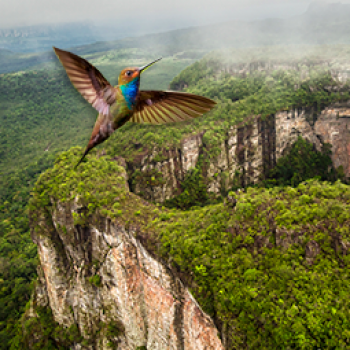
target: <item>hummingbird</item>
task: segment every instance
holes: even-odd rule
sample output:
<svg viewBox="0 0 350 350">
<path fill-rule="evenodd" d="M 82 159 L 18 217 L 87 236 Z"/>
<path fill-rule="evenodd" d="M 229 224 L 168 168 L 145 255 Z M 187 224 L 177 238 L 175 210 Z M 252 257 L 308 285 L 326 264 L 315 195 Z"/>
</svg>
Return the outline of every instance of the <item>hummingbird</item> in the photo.
<svg viewBox="0 0 350 350">
<path fill-rule="evenodd" d="M 140 75 L 146 70 L 161 59 L 161 57 L 142 67 L 128 67 L 122 70 L 118 79 L 118 85 L 112 86 L 97 68 L 81 57 L 70 52 L 53 47 L 54 51 L 64 68 L 72 84 L 79 92 L 99 113 L 94 126 L 91 136 L 84 153 L 75 168 L 81 163 L 90 150 L 110 137 L 113 132 L 128 122 L 151 124 L 164 124 L 183 121 L 198 117 L 209 111 L 215 106 L 216 102 L 208 98 L 189 93 L 172 91 L 139 91 Z"/>
</svg>

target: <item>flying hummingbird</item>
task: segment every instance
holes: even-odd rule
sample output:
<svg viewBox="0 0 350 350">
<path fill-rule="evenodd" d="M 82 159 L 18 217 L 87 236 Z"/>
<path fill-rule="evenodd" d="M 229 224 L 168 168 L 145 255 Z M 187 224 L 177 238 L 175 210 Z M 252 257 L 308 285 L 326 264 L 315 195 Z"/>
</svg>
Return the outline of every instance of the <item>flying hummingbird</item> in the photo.
<svg viewBox="0 0 350 350">
<path fill-rule="evenodd" d="M 55 52 L 65 69 L 70 80 L 74 86 L 81 94 L 99 113 L 88 144 L 82 157 L 76 167 L 81 163 L 90 150 L 110 137 L 113 132 L 129 121 L 137 123 L 162 124 L 187 120 L 200 116 L 214 107 L 216 102 L 207 98 L 189 93 L 168 91 L 139 91 L 140 76 L 143 72 L 161 59 L 160 58 L 142 67 L 129 67 L 122 70 L 119 76 L 117 86 L 112 86 L 104 77 L 98 69 L 84 59 L 72 53 L 53 47 Z"/>
</svg>

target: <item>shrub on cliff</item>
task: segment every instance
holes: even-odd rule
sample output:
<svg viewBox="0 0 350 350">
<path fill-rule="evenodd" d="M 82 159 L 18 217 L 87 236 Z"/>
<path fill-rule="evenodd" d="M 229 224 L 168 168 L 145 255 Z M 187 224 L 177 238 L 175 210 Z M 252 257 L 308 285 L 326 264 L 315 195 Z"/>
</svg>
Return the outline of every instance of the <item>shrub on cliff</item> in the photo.
<svg viewBox="0 0 350 350">
<path fill-rule="evenodd" d="M 196 166 L 196 168 L 191 170 L 186 176 L 183 182 L 181 183 L 182 193 L 178 195 L 171 199 L 165 201 L 164 205 L 170 208 L 188 209 L 194 206 L 202 206 L 208 204 L 209 196 L 207 191 L 207 187 L 201 172 L 200 166 Z"/>
<path fill-rule="evenodd" d="M 292 186 L 294 187 L 306 180 L 317 177 L 319 179 L 323 181 L 334 181 L 338 178 L 343 180 L 343 174 L 339 171 L 335 171 L 332 166 L 331 153 L 329 145 L 324 145 L 322 152 L 318 152 L 313 144 L 299 136 L 298 139 L 291 148 L 289 152 L 278 160 L 276 166 L 268 173 L 266 181 L 265 179 L 260 186 L 268 187 L 275 186 Z"/>
</svg>

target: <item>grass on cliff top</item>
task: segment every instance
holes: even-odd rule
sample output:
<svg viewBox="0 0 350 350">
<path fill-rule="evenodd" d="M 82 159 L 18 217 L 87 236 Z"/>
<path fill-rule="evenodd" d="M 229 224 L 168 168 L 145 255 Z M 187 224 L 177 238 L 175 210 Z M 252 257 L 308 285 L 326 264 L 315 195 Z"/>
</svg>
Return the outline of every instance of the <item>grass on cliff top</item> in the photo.
<svg viewBox="0 0 350 350">
<path fill-rule="evenodd" d="M 333 184 L 312 180 L 295 188 L 274 188 L 270 189 L 248 188 L 246 192 L 231 193 L 231 203 L 236 202 L 235 208 L 228 202 L 185 212 L 173 212 L 164 214 L 152 223 L 162 243 L 161 256 L 172 259 L 172 264 L 185 275 L 190 276 L 189 285 L 199 303 L 214 319 L 221 328 L 228 330 L 229 338 L 227 349 L 344 349 L 350 346 L 350 294 L 349 271 L 350 256 L 347 251 L 350 244 L 350 187 L 339 182 Z"/>
<path fill-rule="evenodd" d="M 73 213 L 74 224 L 83 226 L 88 224 L 88 220 L 96 213 L 120 221 L 124 224 L 142 227 L 146 226 L 151 218 L 156 217 L 159 211 L 157 207 L 146 202 L 139 197 L 129 192 L 125 178 L 125 169 L 117 164 L 117 161 L 109 160 L 104 157 L 99 158 L 91 157 L 88 162 L 82 162 L 77 169 L 74 169 L 84 150 L 80 147 L 76 147 L 67 152 L 62 152 L 57 158 L 53 167 L 41 175 L 34 187 L 29 205 L 31 216 L 34 220 L 43 208 L 49 208 L 53 203 L 62 202 L 68 202 L 76 200 L 86 209 L 78 213 Z"/>
</svg>

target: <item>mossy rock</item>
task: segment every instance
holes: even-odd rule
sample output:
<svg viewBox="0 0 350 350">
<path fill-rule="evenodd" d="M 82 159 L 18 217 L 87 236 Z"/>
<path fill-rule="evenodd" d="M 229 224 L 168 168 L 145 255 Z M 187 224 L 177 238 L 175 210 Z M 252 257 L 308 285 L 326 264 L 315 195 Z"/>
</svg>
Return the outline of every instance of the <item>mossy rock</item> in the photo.
<svg viewBox="0 0 350 350">
<path fill-rule="evenodd" d="M 158 214 L 158 209 L 154 206 L 147 203 L 137 196 L 129 192 L 127 189 L 125 177 L 125 169 L 120 166 L 115 162 L 104 157 L 97 158 L 93 155 L 89 157 L 88 161 L 81 163 L 77 169 L 74 168 L 82 152 L 82 148 L 76 147 L 67 152 L 62 152 L 57 158 L 55 162 L 54 167 L 48 170 L 40 176 L 33 190 L 31 199 L 29 203 L 30 216 L 34 225 L 39 215 L 52 206 L 58 203 L 67 203 L 78 202 L 81 208 L 78 212 L 73 212 L 74 225 L 86 226 L 92 219 L 96 215 L 109 218 L 124 224 L 131 223 L 136 226 L 144 227 Z"/>
<path fill-rule="evenodd" d="M 76 324 L 74 324 L 69 327 L 65 327 L 59 324 L 54 320 L 51 309 L 49 307 L 37 306 L 33 310 L 37 317 L 29 317 L 25 314 L 23 315 L 22 320 L 19 321 L 17 327 L 17 335 L 12 339 L 10 350 L 17 350 L 30 349 L 33 350 L 69 350 L 74 344 L 82 342 L 83 339 Z"/>
</svg>

